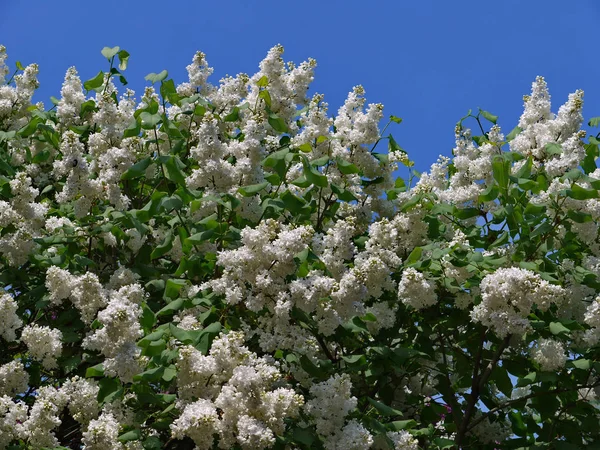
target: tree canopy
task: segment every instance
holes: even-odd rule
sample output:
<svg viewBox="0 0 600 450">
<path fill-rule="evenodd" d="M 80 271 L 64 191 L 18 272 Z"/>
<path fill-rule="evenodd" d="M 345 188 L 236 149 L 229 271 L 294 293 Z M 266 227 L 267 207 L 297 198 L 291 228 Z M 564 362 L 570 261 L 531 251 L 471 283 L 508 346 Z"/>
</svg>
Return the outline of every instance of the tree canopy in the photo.
<svg viewBox="0 0 600 450">
<path fill-rule="evenodd" d="M 577 91 L 553 114 L 544 78 L 535 79 L 518 125 L 505 135 L 490 111 L 470 112 L 456 125 L 453 155 L 440 157 L 427 173 L 420 174 L 392 134 L 403 121 L 392 114 L 382 129 L 383 105 L 366 103 L 363 87 L 356 86 L 334 116 L 321 94 L 307 95 L 317 62 L 284 63 L 282 46 L 271 48 L 256 74 L 227 77 L 214 86 L 208 80 L 212 72 L 203 53 L 197 52 L 188 68 L 189 81 L 178 84 L 164 71 L 147 75 L 148 85 L 139 100 L 125 85 L 129 53 L 117 47 L 102 49 L 107 67 L 83 83 L 74 67 L 68 69 L 61 92 L 51 108 L 31 101 L 38 84 L 36 64 L 9 70 L 5 48 L 0 46 L 0 329 L 0 449 L 328 449 L 554 449 L 599 448 L 600 343 L 600 200 L 599 137 L 582 130 L 583 91 Z M 592 129 L 600 124 L 598 116 L 587 123 Z M 427 135 L 423 147 L 436 145 Z"/>
</svg>

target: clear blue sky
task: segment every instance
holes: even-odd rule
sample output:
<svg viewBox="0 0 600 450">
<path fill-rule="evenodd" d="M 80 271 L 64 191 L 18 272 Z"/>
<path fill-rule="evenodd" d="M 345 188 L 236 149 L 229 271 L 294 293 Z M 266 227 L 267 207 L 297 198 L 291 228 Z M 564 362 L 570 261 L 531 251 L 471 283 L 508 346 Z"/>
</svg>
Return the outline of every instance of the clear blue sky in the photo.
<svg viewBox="0 0 600 450">
<path fill-rule="evenodd" d="M 48 102 L 51 95 L 58 96 L 66 68 L 75 64 L 84 81 L 108 66 L 100 53 L 101 47 L 118 45 L 132 54 L 126 75 L 132 88 L 140 93 L 146 73 L 167 69 L 176 82 L 186 81 L 185 68 L 196 50 L 203 50 L 214 69 L 213 84 L 224 74 L 253 73 L 269 48 L 278 43 L 285 46 L 285 58 L 298 63 L 309 57 L 316 58 L 318 65 L 312 91 L 324 93 L 334 113 L 353 85 L 361 84 L 366 88 L 368 102 L 383 102 L 386 113 L 402 117 L 405 121 L 392 129 L 395 138 L 416 161 L 418 170 L 425 170 L 441 154 L 450 155 L 455 122 L 469 110 L 481 107 L 499 116 L 506 134 L 514 127 L 522 109 L 522 95 L 527 94 L 536 75 L 545 75 L 550 88 L 555 111 L 576 88 L 585 89 L 584 117 L 600 116 L 600 60 L 598 56 L 600 4 L 597 0 L 559 1 L 555 0 L 447 1 L 306 0 L 301 2 L 279 1 L 146 1 L 108 0 L 97 2 L 66 0 L 0 0 L 0 43 L 7 45 L 11 66 L 17 59 L 24 63 L 39 62 L 41 87 L 37 100 Z"/>
</svg>

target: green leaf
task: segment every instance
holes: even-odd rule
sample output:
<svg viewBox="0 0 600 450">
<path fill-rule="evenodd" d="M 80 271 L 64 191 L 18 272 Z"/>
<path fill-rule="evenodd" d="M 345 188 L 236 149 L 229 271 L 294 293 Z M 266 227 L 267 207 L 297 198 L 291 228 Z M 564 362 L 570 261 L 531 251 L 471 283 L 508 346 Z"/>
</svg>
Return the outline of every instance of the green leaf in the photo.
<svg viewBox="0 0 600 450">
<path fill-rule="evenodd" d="M 495 185 L 490 185 L 479 195 L 478 200 L 481 203 L 495 200 L 498 196 L 499 192 L 498 187 Z"/>
<path fill-rule="evenodd" d="M 270 114 L 272 115 L 269 115 L 268 122 L 275 131 L 282 133 L 286 133 L 288 132 L 288 128 L 286 124 L 284 119 L 274 114 Z"/>
<path fill-rule="evenodd" d="M 497 123 L 498 116 L 492 114 L 487 111 L 481 110 L 480 108 L 480 112 L 483 117 L 492 123 L 495 124 Z"/>
<path fill-rule="evenodd" d="M 97 365 L 90 367 L 86 369 L 85 377 L 87 378 L 96 377 L 103 377 L 104 375 L 104 368 L 102 363 L 97 364 Z"/>
<path fill-rule="evenodd" d="M 391 133 L 388 136 L 388 148 L 389 152 L 393 152 L 398 151 L 403 153 L 407 153 L 404 149 L 400 147 L 393 137 Z"/>
<path fill-rule="evenodd" d="M 403 416 L 402 412 L 389 406 L 382 403 L 369 397 L 367 399 L 370 404 L 382 415 L 387 416 Z"/>
<path fill-rule="evenodd" d="M 320 167 L 324 166 L 328 164 L 330 160 L 329 156 L 323 156 L 323 157 L 315 159 L 310 161 L 310 165 L 316 167 Z"/>
<path fill-rule="evenodd" d="M 497 247 L 502 246 L 508 243 L 509 242 L 509 238 L 510 236 L 508 232 L 504 231 L 490 244 L 489 248 L 491 249 Z"/>
<path fill-rule="evenodd" d="M 206 355 L 210 349 L 213 341 L 219 334 L 222 328 L 221 323 L 217 321 L 210 324 L 203 329 L 202 330 L 195 346 L 202 354 Z"/>
<path fill-rule="evenodd" d="M 563 153 L 563 150 L 561 145 L 557 143 L 549 143 L 544 146 L 547 155 L 551 156 L 552 155 L 559 155 Z"/>
<path fill-rule="evenodd" d="M 102 54 L 106 59 L 110 61 L 113 57 L 119 53 L 120 49 L 118 46 L 116 46 L 112 48 L 108 47 L 104 47 L 101 51 Z"/>
<path fill-rule="evenodd" d="M 161 96 L 166 100 L 172 104 L 178 104 L 180 100 L 180 96 L 178 94 L 173 80 L 169 79 L 161 83 L 160 90 Z M 171 132 L 173 135 L 173 130 L 180 131 L 176 127 L 171 124 L 172 129 Z"/>
<path fill-rule="evenodd" d="M 268 86 L 269 81 L 267 76 L 265 75 L 264 75 L 258 80 L 257 85 L 257 86 L 261 87 L 265 87 Z"/>
<path fill-rule="evenodd" d="M 352 163 L 341 158 L 338 158 L 336 161 L 337 167 L 339 171 L 343 174 L 347 175 L 352 174 L 356 174 L 360 172 L 357 166 Z"/>
<path fill-rule="evenodd" d="M 123 443 L 137 440 L 141 439 L 142 435 L 141 430 L 137 429 L 135 429 L 124 433 L 119 436 L 118 437 L 118 441 Z"/>
<path fill-rule="evenodd" d="M 312 446 L 316 438 L 315 433 L 310 429 L 305 429 L 298 426 L 292 430 L 292 437 L 293 441 L 302 444 L 307 448 L 313 448 Z"/>
<path fill-rule="evenodd" d="M 133 119 L 132 123 L 124 130 L 123 137 L 127 138 L 128 137 L 132 137 L 137 136 L 140 134 L 141 128 L 141 124 L 135 119 Z"/>
<path fill-rule="evenodd" d="M 572 361 L 573 366 L 578 369 L 585 370 L 589 370 L 591 366 L 591 361 L 588 359 L 578 359 L 580 360 L 576 360 Z"/>
<path fill-rule="evenodd" d="M 521 412 L 513 411 L 509 411 L 509 418 L 511 422 L 512 426 L 512 431 L 518 436 L 527 436 L 527 427 L 524 422 L 522 418 Z"/>
<path fill-rule="evenodd" d="M 542 205 L 537 205 L 533 203 L 528 203 L 524 211 L 524 214 L 528 215 L 537 216 L 545 212 L 546 208 L 546 206 Z"/>
<path fill-rule="evenodd" d="M 287 189 L 281 196 L 281 200 L 283 200 L 286 209 L 293 213 L 298 214 L 303 213 L 306 202 L 301 198 L 293 194 Z"/>
<path fill-rule="evenodd" d="M 134 376 L 133 381 L 139 381 L 156 382 L 160 380 L 166 368 L 160 365 L 159 367 L 153 368 L 145 371 Z"/>
<path fill-rule="evenodd" d="M 23 71 L 25 69 L 20 61 L 16 61 L 15 65 L 17 69 Z"/>
<path fill-rule="evenodd" d="M 146 74 L 145 80 L 149 81 L 153 84 L 164 80 L 167 78 L 168 74 L 167 70 L 164 70 L 157 74 L 155 73 L 151 73 L 147 75 Z"/>
<path fill-rule="evenodd" d="M 121 384 L 118 379 L 106 377 L 99 380 L 99 390 L 97 399 L 99 403 L 109 403 L 113 400 L 120 394 L 121 388 Z"/>
<path fill-rule="evenodd" d="M 305 153 L 309 153 L 312 151 L 312 147 L 309 143 L 305 143 L 297 147 L 300 150 Z"/>
<path fill-rule="evenodd" d="M 148 305 L 144 303 L 142 306 L 142 315 L 140 319 L 140 323 L 146 332 L 150 330 L 156 323 L 156 319 L 155 315 Z"/>
<path fill-rule="evenodd" d="M 455 447 L 455 443 L 452 439 L 438 437 L 438 438 L 433 439 L 433 443 L 441 450 L 447 449 L 451 449 Z"/>
<path fill-rule="evenodd" d="M 377 177 L 373 179 L 362 179 L 361 181 L 361 185 L 365 187 L 369 187 L 370 186 L 379 184 L 385 181 L 384 177 Z"/>
<path fill-rule="evenodd" d="M 520 127 L 516 126 L 506 137 L 507 142 L 509 142 L 513 140 L 516 136 L 522 132 L 522 130 Z"/>
<path fill-rule="evenodd" d="M 401 123 L 403 119 L 393 115 L 391 115 L 390 118 L 390 120 L 398 124 L 400 124 Z"/>
<path fill-rule="evenodd" d="M 159 327 L 157 330 L 152 332 L 147 335 L 136 344 L 140 347 L 144 348 L 148 346 L 152 342 L 159 340 L 164 336 L 165 330 Z"/>
<path fill-rule="evenodd" d="M 594 189 L 586 189 L 574 183 L 571 188 L 566 190 L 566 195 L 571 198 L 579 200 L 584 200 L 598 198 L 598 191 Z"/>
<path fill-rule="evenodd" d="M 581 165 L 587 175 L 595 171 L 597 167 L 596 160 L 599 155 L 599 145 L 591 143 L 589 144 L 585 144 L 584 147 L 586 150 L 586 155 Z"/>
<path fill-rule="evenodd" d="M 183 308 L 184 304 L 184 300 L 180 298 L 173 300 L 160 310 L 156 313 L 156 317 L 172 316 L 181 309 Z"/>
<path fill-rule="evenodd" d="M 179 293 L 183 287 L 187 285 L 186 280 L 182 279 L 171 278 L 166 281 L 163 296 L 164 299 L 176 299 L 179 295 Z"/>
<path fill-rule="evenodd" d="M 303 155 L 303 162 L 304 172 L 303 172 L 306 179 L 310 183 L 320 187 L 328 187 L 328 180 L 326 176 L 322 174 L 308 162 L 307 158 Z"/>
<path fill-rule="evenodd" d="M 492 378 L 494 382 L 497 387 L 507 398 L 511 398 L 513 387 L 512 383 L 508 374 L 506 368 L 497 366 L 494 369 L 492 373 Z"/>
<path fill-rule="evenodd" d="M 405 262 L 406 265 L 409 265 L 414 264 L 420 260 L 423 251 L 423 247 L 415 247 L 409 255 L 406 261 Z"/>
<path fill-rule="evenodd" d="M 330 186 L 332 191 L 336 194 L 339 200 L 345 201 L 347 202 L 356 201 L 357 199 L 352 192 L 341 188 L 335 184 L 331 184 Z"/>
<path fill-rule="evenodd" d="M 388 430 L 393 431 L 400 431 L 413 428 L 417 425 L 416 421 L 412 419 L 409 420 L 395 421 L 387 424 L 385 425 Z"/>
<path fill-rule="evenodd" d="M 151 259 L 155 259 L 159 258 L 164 255 L 172 249 L 174 237 L 172 228 L 165 233 L 165 237 L 163 243 L 154 249 L 151 254 Z"/>
<path fill-rule="evenodd" d="M 510 165 L 510 161 L 509 161 L 500 155 L 496 155 L 492 161 L 492 170 L 493 176 L 496 181 L 502 190 L 506 190 L 508 186 L 509 181 Z"/>
<path fill-rule="evenodd" d="M 239 193 L 245 197 L 249 197 L 253 196 L 262 190 L 266 188 L 269 184 L 268 182 L 263 182 L 257 184 L 240 187 L 238 190 Z"/>
<path fill-rule="evenodd" d="M 171 323 L 169 325 L 169 330 L 172 336 L 181 342 L 185 344 L 192 344 L 196 343 L 199 338 L 201 334 L 201 330 L 186 330 L 179 328 Z"/>
<path fill-rule="evenodd" d="M 554 335 L 558 335 L 562 333 L 569 333 L 570 330 L 561 323 L 559 322 L 551 322 L 549 326 L 550 332 Z"/>
<path fill-rule="evenodd" d="M 525 163 L 521 167 L 514 176 L 519 179 L 524 178 L 528 179 L 531 177 L 531 173 L 533 166 L 533 161 L 532 157 L 529 157 Z"/>
<path fill-rule="evenodd" d="M 146 450 L 159 450 L 163 449 L 162 442 L 158 437 L 154 436 L 148 436 L 143 442 L 143 448 Z"/>
<path fill-rule="evenodd" d="M 239 111 L 240 111 L 239 107 L 235 106 L 229 114 L 222 119 L 226 122 L 235 122 L 239 120 L 240 118 Z"/>
<path fill-rule="evenodd" d="M 170 214 L 173 210 L 180 210 L 183 206 L 183 202 L 181 198 L 177 195 L 167 197 L 163 197 L 161 203 L 161 209 Z"/>
<path fill-rule="evenodd" d="M 553 229 L 554 228 L 552 224 L 552 223 L 545 221 L 535 228 L 530 235 L 530 238 L 532 238 L 546 234 L 550 233 Z"/>
<path fill-rule="evenodd" d="M 128 62 L 130 55 L 126 50 L 121 50 L 118 52 L 119 66 L 119 70 L 123 71 L 127 69 Z"/>
<path fill-rule="evenodd" d="M 516 387 L 523 387 L 531 384 L 536 382 L 537 374 L 536 372 L 532 372 L 522 378 L 519 378 L 517 382 Z"/>
<path fill-rule="evenodd" d="M 151 114 L 151 113 L 145 111 L 140 114 L 141 124 L 142 128 L 147 129 L 154 129 L 156 125 L 162 121 L 162 116 L 158 113 Z"/>
<path fill-rule="evenodd" d="M 123 180 L 127 180 L 139 177 L 144 175 L 147 168 L 151 165 L 152 161 L 150 157 L 146 157 L 135 164 L 128 169 L 122 174 L 121 179 Z"/>
<path fill-rule="evenodd" d="M 364 354 L 358 354 L 356 355 L 342 356 L 342 358 L 348 365 L 353 366 L 362 366 L 367 364 L 367 362 Z"/>
<path fill-rule="evenodd" d="M 259 92 L 259 98 L 261 98 L 270 109 L 271 107 L 272 101 L 269 93 L 268 90 L 263 90 Z"/>
<path fill-rule="evenodd" d="M 588 125 L 592 127 L 598 127 L 600 124 L 600 117 L 594 117 L 589 120 Z"/>
<path fill-rule="evenodd" d="M 177 374 L 177 370 L 176 370 L 175 366 L 171 365 L 171 366 L 165 368 L 164 373 L 163 371 L 162 379 L 167 382 L 169 382 L 175 378 Z"/>
<path fill-rule="evenodd" d="M 100 71 L 95 77 L 84 82 L 83 87 L 88 91 L 100 88 L 103 85 L 104 81 L 104 72 Z"/>
<path fill-rule="evenodd" d="M 164 165 L 166 178 L 176 183 L 181 186 L 186 187 L 185 176 L 183 172 L 182 173 L 181 167 L 183 164 L 178 157 L 174 156 L 170 156 L 170 158 L 166 161 Z"/>
<path fill-rule="evenodd" d="M 467 208 L 456 208 L 454 212 L 454 215 L 459 219 L 464 220 L 479 216 L 481 215 L 481 211 L 477 208 L 471 207 Z"/>
<path fill-rule="evenodd" d="M 288 156 L 294 156 L 290 153 L 290 149 L 286 147 L 286 148 L 277 151 L 270 154 L 263 162 L 263 166 L 273 168 L 273 169 L 279 177 L 280 179 L 284 179 L 287 171 L 286 159 Z"/>
</svg>

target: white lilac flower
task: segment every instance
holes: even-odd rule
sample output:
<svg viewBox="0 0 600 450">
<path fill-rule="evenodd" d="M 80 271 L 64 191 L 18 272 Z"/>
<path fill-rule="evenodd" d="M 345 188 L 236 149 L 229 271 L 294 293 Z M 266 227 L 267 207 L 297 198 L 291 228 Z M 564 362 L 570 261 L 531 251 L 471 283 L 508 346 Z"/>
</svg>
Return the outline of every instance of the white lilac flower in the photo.
<svg viewBox="0 0 600 450">
<path fill-rule="evenodd" d="M 44 367 L 48 369 L 52 369 L 57 367 L 57 359 L 60 355 L 62 351 L 62 333 L 60 330 L 35 324 L 33 325 L 28 325 L 24 328 L 20 339 L 27 345 L 28 351 L 32 358 L 41 362 Z"/>
<path fill-rule="evenodd" d="M 7 293 L 2 293 L 0 296 L 0 336 L 9 342 L 16 340 L 16 335 L 15 331 L 24 324 L 17 314 L 18 306 L 12 296 Z"/>
<path fill-rule="evenodd" d="M 398 287 L 398 299 L 404 304 L 418 310 L 434 305 L 437 301 L 437 295 L 435 292 L 435 284 L 427 279 L 422 273 L 413 268 L 409 267 L 403 271 L 401 280 Z"/>
<path fill-rule="evenodd" d="M 567 357 L 564 346 L 561 342 L 551 339 L 540 339 L 534 346 L 531 351 L 531 356 L 536 363 L 540 365 L 542 371 L 550 371 L 554 372 L 563 368 L 567 360 Z"/>
<path fill-rule="evenodd" d="M 21 361 L 15 360 L 0 366 L 0 396 L 5 396 L 14 397 L 18 394 L 23 394 L 27 389 L 29 381 L 29 375 L 26 371 Z"/>
</svg>

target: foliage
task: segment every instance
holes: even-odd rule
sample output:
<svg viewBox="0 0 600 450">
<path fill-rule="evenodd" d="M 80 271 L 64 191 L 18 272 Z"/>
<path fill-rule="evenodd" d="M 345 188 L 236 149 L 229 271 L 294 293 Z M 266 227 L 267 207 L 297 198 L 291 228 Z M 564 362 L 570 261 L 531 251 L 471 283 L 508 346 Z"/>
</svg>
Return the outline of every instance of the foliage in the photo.
<svg viewBox="0 0 600 450">
<path fill-rule="evenodd" d="M 30 101 L 37 86 L 37 65 L 20 65 L 9 80 L 4 46 L 0 50 L 0 282 L 0 448 L 176 449 L 195 448 L 400 449 L 593 448 L 599 437 L 597 397 L 600 392 L 600 281 L 598 136 L 583 140 L 580 90 L 553 115 L 544 79 L 537 78 L 518 125 L 505 138 L 497 124 L 498 117 L 486 111 L 470 113 L 457 124 L 453 159 L 441 157 L 428 173 L 420 174 L 387 128 L 402 121 L 393 115 L 381 133 L 382 105 L 365 103 L 363 88 L 355 87 L 335 117 L 329 117 L 322 95 L 306 98 L 316 62 L 284 65 L 279 45 L 269 52 L 256 75 L 227 77 L 216 87 L 206 81 L 212 71 L 199 51 L 188 68 L 189 82 L 176 85 L 165 70 L 147 75 L 149 83 L 139 104 L 128 89 L 119 97 L 115 80 L 124 85 L 129 53 L 116 47 L 101 50 L 109 69 L 82 83 L 73 67 L 68 70 L 60 97 L 49 110 Z M 407 181 L 397 175 L 399 163 L 409 169 Z M 464 126 L 469 119 L 480 128 L 477 136 Z"/>
</svg>

